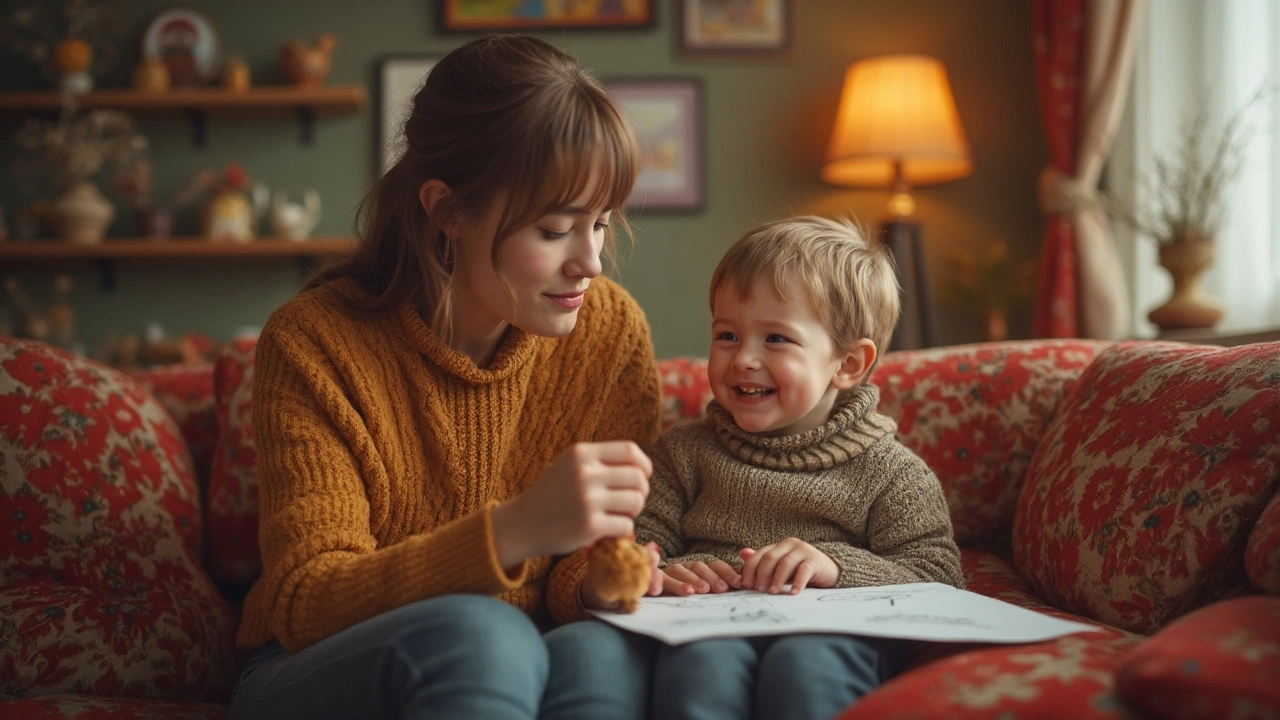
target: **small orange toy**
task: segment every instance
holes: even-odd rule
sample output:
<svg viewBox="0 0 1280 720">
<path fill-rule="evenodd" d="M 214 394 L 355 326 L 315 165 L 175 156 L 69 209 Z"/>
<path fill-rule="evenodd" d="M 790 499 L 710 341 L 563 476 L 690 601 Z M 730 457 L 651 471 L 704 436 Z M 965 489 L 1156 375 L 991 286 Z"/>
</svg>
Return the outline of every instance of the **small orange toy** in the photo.
<svg viewBox="0 0 1280 720">
<path fill-rule="evenodd" d="M 643 546 L 637 544 L 633 538 L 614 537 L 599 540 L 588 551 L 587 581 L 591 582 L 603 600 L 607 602 L 620 602 L 620 612 L 633 613 L 638 607 L 638 601 L 648 590 L 651 577 L 651 566 L 648 553 Z"/>
</svg>

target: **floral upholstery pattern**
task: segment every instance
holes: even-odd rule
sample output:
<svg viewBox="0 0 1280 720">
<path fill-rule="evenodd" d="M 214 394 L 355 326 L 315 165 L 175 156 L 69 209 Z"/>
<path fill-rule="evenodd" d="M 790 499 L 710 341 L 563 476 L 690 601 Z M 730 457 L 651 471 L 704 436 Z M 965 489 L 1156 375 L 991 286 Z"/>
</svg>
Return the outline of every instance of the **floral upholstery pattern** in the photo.
<svg viewBox="0 0 1280 720">
<path fill-rule="evenodd" d="M 209 571 L 219 582 L 246 583 L 255 579 L 262 569 L 258 544 L 258 481 L 251 412 L 255 340 L 240 340 L 231 344 L 215 363 L 214 378 L 218 439 L 213 458 L 207 503 L 210 543 Z"/>
<path fill-rule="evenodd" d="M 213 378 L 213 362 L 165 365 L 138 371 L 133 375 L 177 422 L 188 448 L 202 487 L 207 486 L 208 475 L 218 434 L 214 405 Z"/>
<path fill-rule="evenodd" d="M 226 707 L 218 704 L 199 702 L 184 703 L 133 699 L 114 699 L 86 696 L 64 696 L 33 698 L 9 702 L 0 701 L 0 717 L 12 720 L 224 720 L 227 715 Z"/>
<path fill-rule="evenodd" d="M 1015 566 L 1050 603 L 1122 628 L 1150 634 L 1180 614 L 1221 597 L 1244 581 L 1243 554 L 1247 533 L 1280 482 L 1280 413 L 1280 342 L 1221 349 L 1172 343 L 1122 343 L 1103 351 L 1085 372 L 1051 424 L 1032 462 L 1017 510 L 1013 533 Z"/>
<path fill-rule="evenodd" d="M 1257 588 L 1273 595 L 1280 595 L 1280 490 L 1272 498 L 1250 534 L 1246 549 L 1246 568 L 1250 579 Z"/>
<path fill-rule="evenodd" d="M 880 412 L 897 419 L 899 439 L 925 460 L 938 476 L 948 500 L 957 543 L 970 546 L 1006 543 L 1026 468 L 1057 406 L 1087 365 L 1108 343 L 1075 340 L 992 343 L 887 353 L 874 370 L 872 380 L 881 389 Z"/>
<path fill-rule="evenodd" d="M 1280 717 L 1280 597 L 1249 597 L 1225 601 L 1197 611 L 1175 621 L 1136 648 L 1119 669 L 1116 682 L 1118 695 L 1133 707 L 1153 717 L 1184 720 L 1259 719 Z"/>
<path fill-rule="evenodd" d="M 697 420 L 703 417 L 706 406 L 712 398 L 707 371 L 707 360 L 703 358 L 679 357 L 657 361 L 659 374 L 662 398 L 661 427 L 665 430 L 679 423 Z"/>
<path fill-rule="evenodd" d="M 0 337 L 0 571 L 0 697 L 18 698 L 66 692 L 166 700 L 221 697 L 233 679 L 233 622 L 229 608 L 199 564 L 200 503 L 191 461 L 179 430 L 163 407 L 137 382 L 112 369 L 40 343 Z"/>
<path fill-rule="evenodd" d="M 1129 651 L 1143 638 L 1109 627 L 1097 632 L 1080 633 L 1044 642 L 1012 645 L 945 644 L 934 646 L 939 652 L 926 654 L 926 662 L 917 662 L 907 672 L 901 673 L 839 715 L 839 720 L 917 720 L 925 718 L 946 718 L 950 720 L 1140 720 L 1115 697 L 1113 675 Z"/>
</svg>

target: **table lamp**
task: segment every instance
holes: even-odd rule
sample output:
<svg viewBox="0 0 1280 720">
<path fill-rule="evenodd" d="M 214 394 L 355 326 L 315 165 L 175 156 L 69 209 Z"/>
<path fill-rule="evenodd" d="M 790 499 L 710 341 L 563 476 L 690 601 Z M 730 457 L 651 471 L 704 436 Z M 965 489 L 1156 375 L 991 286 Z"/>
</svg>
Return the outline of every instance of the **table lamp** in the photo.
<svg viewBox="0 0 1280 720">
<path fill-rule="evenodd" d="M 822 174 L 824 181 L 842 186 L 891 189 L 887 215 L 879 234 L 894 256 L 902 297 L 902 313 L 890 344 L 890 349 L 929 347 L 937 343 L 919 222 L 915 219 L 910 187 L 940 183 L 967 176 L 972 168 L 966 142 L 943 64 L 935 58 L 916 55 L 894 55 L 871 58 L 852 63 L 846 72 L 842 95 Z"/>
</svg>

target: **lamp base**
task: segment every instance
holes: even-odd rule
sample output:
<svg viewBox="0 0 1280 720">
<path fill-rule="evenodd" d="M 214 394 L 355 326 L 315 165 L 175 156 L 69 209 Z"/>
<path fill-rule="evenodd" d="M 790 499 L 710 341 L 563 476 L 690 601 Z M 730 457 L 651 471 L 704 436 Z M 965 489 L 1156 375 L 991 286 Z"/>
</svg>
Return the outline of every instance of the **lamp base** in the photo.
<svg viewBox="0 0 1280 720">
<path fill-rule="evenodd" d="M 889 351 L 931 347 L 936 345 L 936 338 L 932 299 L 923 250 L 921 225 L 910 218 L 892 217 L 883 222 L 880 229 L 881 238 L 894 257 L 897 277 L 901 290 L 901 313 L 890 342 Z"/>
</svg>

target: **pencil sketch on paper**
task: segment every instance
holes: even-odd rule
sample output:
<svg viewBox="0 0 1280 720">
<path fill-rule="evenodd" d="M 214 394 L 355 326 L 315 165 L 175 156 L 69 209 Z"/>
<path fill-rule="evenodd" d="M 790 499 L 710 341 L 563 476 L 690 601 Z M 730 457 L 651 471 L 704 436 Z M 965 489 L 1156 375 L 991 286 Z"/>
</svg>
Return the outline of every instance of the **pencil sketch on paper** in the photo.
<svg viewBox="0 0 1280 720">
<path fill-rule="evenodd" d="M 672 624 L 678 626 L 713 626 L 725 623 L 737 625 L 780 625 L 789 621 L 790 617 L 765 609 L 750 610 L 745 612 L 738 612 L 736 607 L 730 607 L 727 614 L 721 615 L 685 618 L 672 620 Z"/>
<path fill-rule="evenodd" d="M 936 597 L 939 593 L 939 589 L 930 587 L 890 586 L 886 588 L 860 588 L 825 592 L 816 594 L 816 599 L 821 602 L 855 602 L 859 603 L 884 602 L 897 603 L 908 599 L 927 598 Z"/>
</svg>

